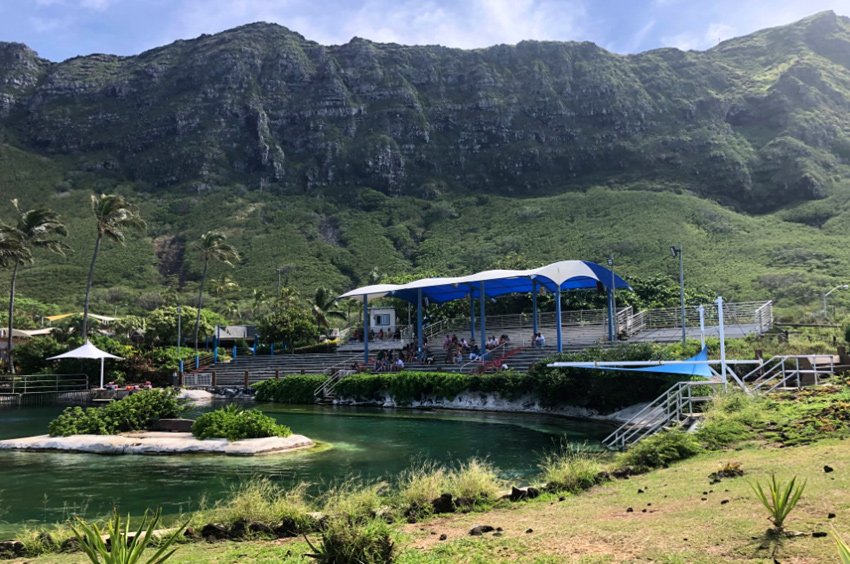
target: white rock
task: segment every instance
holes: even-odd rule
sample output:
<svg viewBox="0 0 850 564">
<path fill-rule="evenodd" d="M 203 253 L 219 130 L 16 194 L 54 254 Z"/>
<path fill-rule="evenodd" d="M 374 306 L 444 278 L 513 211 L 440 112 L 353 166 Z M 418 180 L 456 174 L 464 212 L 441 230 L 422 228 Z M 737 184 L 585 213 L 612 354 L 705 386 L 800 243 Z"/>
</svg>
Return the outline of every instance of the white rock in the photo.
<svg viewBox="0 0 850 564">
<path fill-rule="evenodd" d="M 136 432 L 117 435 L 77 435 L 66 437 L 52 437 L 45 435 L 0 441 L 0 450 L 58 451 L 103 454 L 140 454 L 155 455 L 196 453 L 247 456 L 280 453 L 314 446 L 314 441 L 302 435 L 291 435 L 287 437 L 273 437 L 243 440 L 230 442 L 225 439 L 197 440 L 189 433 L 145 432 Z"/>
</svg>

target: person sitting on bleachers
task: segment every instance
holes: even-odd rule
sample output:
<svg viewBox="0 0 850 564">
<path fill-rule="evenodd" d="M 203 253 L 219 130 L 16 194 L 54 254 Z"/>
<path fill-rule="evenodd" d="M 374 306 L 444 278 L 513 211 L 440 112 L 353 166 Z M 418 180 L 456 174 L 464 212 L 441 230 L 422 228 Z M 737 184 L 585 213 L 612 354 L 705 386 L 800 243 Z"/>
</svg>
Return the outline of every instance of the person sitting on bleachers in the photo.
<svg viewBox="0 0 850 564">
<path fill-rule="evenodd" d="M 544 348 L 545 346 L 545 337 L 541 334 L 543 333 L 538 332 L 534 339 L 534 346 L 537 348 Z"/>
</svg>

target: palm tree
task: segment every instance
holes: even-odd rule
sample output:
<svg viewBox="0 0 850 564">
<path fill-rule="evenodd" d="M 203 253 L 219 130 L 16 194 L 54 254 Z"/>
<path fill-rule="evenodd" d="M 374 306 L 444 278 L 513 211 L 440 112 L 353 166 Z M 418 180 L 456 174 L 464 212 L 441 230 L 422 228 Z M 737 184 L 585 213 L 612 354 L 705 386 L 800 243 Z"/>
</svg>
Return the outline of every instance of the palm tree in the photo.
<svg viewBox="0 0 850 564">
<path fill-rule="evenodd" d="M 103 194 L 99 195 L 91 194 L 91 207 L 97 221 L 97 236 L 88 274 L 82 325 L 82 333 L 84 340 L 87 336 L 87 327 L 90 299 L 90 293 L 93 281 L 94 268 L 103 238 L 119 243 L 123 246 L 125 239 L 124 229 L 131 229 L 142 231 L 146 228 L 146 224 L 135 207 L 130 204 L 123 196 L 116 194 Z"/>
<path fill-rule="evenodd" d="M 32 263 L 32 250 L 37 249 L 44 249 L 64 256 L 65 252 L 70 247 L 56 238 L 68 235 L 64 225 L 59 220 L 58 214 L 52 210 L 40 208 L 22 211 L 16 198 L 11 201 L 17 214 L 17 220 L 14 225 L 5 227 L 9 232 L 8 241 L 14 241 L 18 247 L 26 250 L 26 256 L 19 254 L 9 260 L 9 265 L 12 269 L 8 315 L 8 324 L 7 347 L 9 370 L 14 373 L 14 367 L 12 359 L 12 337 L 17 274 L 20 264 Z"/>
<path fill-rule="evenodd" d="M 213 294 L 220 298 L 221 297 L 236 291 L 239 289 L 239 284 L 226 274 L 222 274 L 219 278 L 211 280 Z"/>
<path fill-rule="evenodd" d="M 195 246 L 201 253 L 203 259 L 204 265 L 199 289 L 197 307 L 197 314 L 194 332 L 195 351 L 198 352 L 198 343 L 201 311 L 203 300 L 203 291 L 207 276 L 209 263 L 211 259 L 221 262 L 230 266 L 234 266 L 233 263 L 239 260 L 239 253 L 234 247 L 226 242 L 226 236 L 222 233 L 213 230 L 203 234 Z"/>
<path fill-rule="evenodd" d="M 312 310 L 317 326 L 321 329 L 326 330 L 330 328 L 330 319 L 333 318 L 343 320 L 347 319 L 345 313 L 341 310 L 337 308 L 337 299 L 332 291 L 324 287 L 318 287 L 315 294 Z"/>
<path fill-rule="evenodd" d="M 5 268 L 14 268 L 17 272 L 17 265 L 24 263 L 28 263 L 32 261 L 32 255 L 30 250 L 21 238 L 19 233 L 13 228 L 4 224 L 0 224 L 0 267 Z M 10 320 L 9 339 L 7 353 L 7 367 L 11 373 L 13 371 L 11 345 L 11 318 Z"/>
</svg>

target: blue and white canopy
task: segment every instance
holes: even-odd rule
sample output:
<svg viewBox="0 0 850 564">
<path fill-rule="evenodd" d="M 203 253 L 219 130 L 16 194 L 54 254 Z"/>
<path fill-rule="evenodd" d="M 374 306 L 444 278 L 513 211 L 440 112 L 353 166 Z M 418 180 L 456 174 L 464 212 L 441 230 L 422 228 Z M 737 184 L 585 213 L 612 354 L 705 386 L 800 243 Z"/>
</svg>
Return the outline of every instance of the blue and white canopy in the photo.
<svg viewBox="0 0 850 564">
<path fill-rule="evenodd" d="M 708 358 L 708 349 L 704 346 L 698 354 L 682 361 L 632 361 L 619 366 L 615 361 L 587 363 L 573 362 L 555 362 L 547 364 L 547 367 L 558 368 L 568 367 L 601 370 L 652 373 L 684 376 L 701 377 L 707 379 L 712 379 L 713 375 Z"/>
<path fill-rule="evenodd" d="M 482 291 L 489 297 L 518 293 L 530 293 L 536 289 L 542 287 L 553 293 L 558 290 L 572 290 L 601 288 L 608 289 L 613 285 L 616 289 L 631 289 L 627 282 L 601 265 L 589 261 L 567 260 L 550 264 L 536 269 L 518 270 L 491 270 L 460 277 L 425 278 L 401 285 L 383 284 L 360 287 L 343 294 L 340 298 L 363 300 L 362 298 L 393 297 L 416 303 L 419 293 L 431 303 L 443 303 L 468 297 L 479 298 Z"/>
</svg>

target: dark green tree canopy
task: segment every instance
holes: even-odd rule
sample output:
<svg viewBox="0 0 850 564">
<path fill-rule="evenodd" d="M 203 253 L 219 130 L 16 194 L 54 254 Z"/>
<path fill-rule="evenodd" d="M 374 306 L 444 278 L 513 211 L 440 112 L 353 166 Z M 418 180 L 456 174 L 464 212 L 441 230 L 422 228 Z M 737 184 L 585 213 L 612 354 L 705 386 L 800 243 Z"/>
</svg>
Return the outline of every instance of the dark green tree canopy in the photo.
<svg viewBox="0 0 850 564">
<path fill-rule="evenodd" d="M 260 338 L 265 342 L 282 342 L 292 347 L 309 344 L 315 341 L 318 335 L 318 329 L 310 307 L 295 290 L 288 288 L 283 288 L 279 297 L 270 304 L 269 311 L 261 320 L 259 326 Z"/>
</svg>

